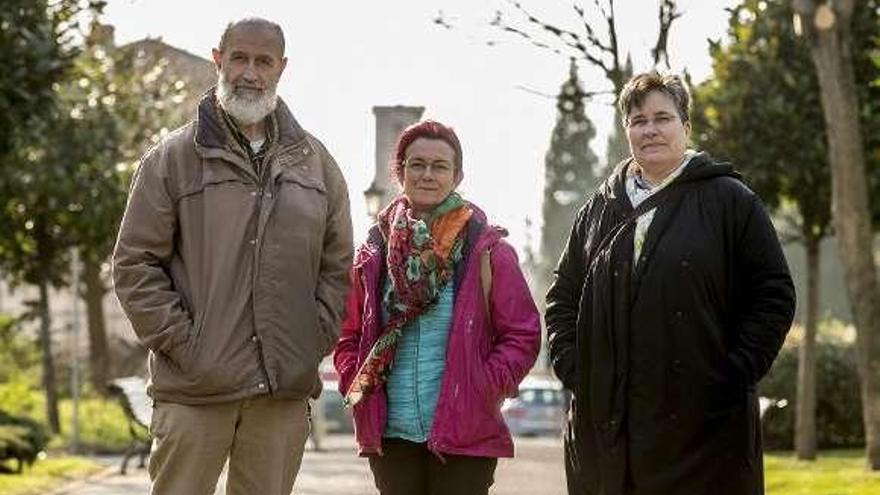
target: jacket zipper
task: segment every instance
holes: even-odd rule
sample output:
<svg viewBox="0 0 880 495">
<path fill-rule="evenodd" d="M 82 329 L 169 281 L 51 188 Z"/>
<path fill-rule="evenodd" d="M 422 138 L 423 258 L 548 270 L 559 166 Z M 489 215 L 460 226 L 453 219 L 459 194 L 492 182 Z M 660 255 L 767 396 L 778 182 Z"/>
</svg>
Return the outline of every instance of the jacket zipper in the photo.
<svg viewBox="0 0 880 495">
<path fill-rule="evenodd" d="M 258 286 L 257 281 L 259 274 L 259 257 L 260 237 L 259 228 L 269 171 L 269 156 L 264 156 L 259 168 L 260 174 L 257 178 L 256 189 L 256 198 L 254 210 L 255 227 L 252 242 L 252 264 L 253 268 L 251 292 L 252 320 L 254 337 L 259 361 L 259 368 L 265 382 L 265 392 L 270 395 L 274 395 L 274 388 L 266 366 L 266 362 L 261 342 L 262 338 L 258 332 L 256 292 Z"/>
<path fill-rule="evenodd" d="M 426 445 L 429 451 L 437 457 L 442 463 L 446 463 L 444 456 L 440 451 L 441 445 L 434 439 L 437 421 L 437 411 L 435 408 L 435 414 L 433 424 L 428 436 Z M 469 256 L 469 262 L 473 262 L 475 254 L 477 255 L 476 262 L 479 262 L 478 254 L 490 244 L 490 240 L 488 239 L 491 233 L 481 234 L 479 240 L 475 245 Z M 444 379 L 441 383 L 440 395 L 438 397 L 438 410 L 439 408 L 441 399 L 448 398 L 448 382 Z M 457 314 L 455 307 L 453 307 L 453 317 L 452 324 L 455 325 L 460 317 Z M 450 341 L 452 336 L 450 331 Z M 477 276 L 479 279 L 479 272 Z M 456 303 L 458 299 L 456 296 Z"/>
</svg>

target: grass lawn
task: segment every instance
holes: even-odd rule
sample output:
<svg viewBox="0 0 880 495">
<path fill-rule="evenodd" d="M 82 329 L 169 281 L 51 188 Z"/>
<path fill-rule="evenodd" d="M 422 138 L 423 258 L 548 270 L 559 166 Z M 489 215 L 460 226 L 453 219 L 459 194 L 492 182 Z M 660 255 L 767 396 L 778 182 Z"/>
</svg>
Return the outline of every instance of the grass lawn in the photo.
<svg viewBox="0 0 880 495">
<path fill-rule="evenodd" d="M 32 467 L 26 468 L 22 474 L 0 474 L 0 492 L 4 495 L 33 495 L 44 494 L 68 482 L 97 472 L 105 468 L 101 465 L 86 458 L 70 456 L 61 456 L 55 457 L 50 455 L 48 458 L 36 461 Z"/>
<path fill-rule="evenodd" d="M 820 451 L 816 462 L 797 461 L 792 452 L 769 453 L 765 455 L 765 483 L 767 495 L 880 495 L 880 472 L 868 472 L 865 468 L 864 450 L 843 450 L 841 451 Z"/>
</svg>

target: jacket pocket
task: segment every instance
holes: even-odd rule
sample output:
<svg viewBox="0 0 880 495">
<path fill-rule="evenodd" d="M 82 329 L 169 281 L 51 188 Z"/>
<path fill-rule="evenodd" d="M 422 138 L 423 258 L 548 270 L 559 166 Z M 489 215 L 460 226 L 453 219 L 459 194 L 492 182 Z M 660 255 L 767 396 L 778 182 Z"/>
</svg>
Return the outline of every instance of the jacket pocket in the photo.
<svg viewBox="0 0 880 495">
<path fill-rule="evenodd" d="M 163 359 L 169 367 L 183 375 L 190 375 L 197 371 L 199 358 L 198 347 L 204 325 L 204 314 L 194 322 L 194 323 L 185 341 L 181 342 L 162 353 L 160 359 Z"/>
<path fill-rule="evenodd" d="M 287 166 L 277 179 L 281 185 L 295 185 L 302 188 L 314 190 L 322 194 L 326 194 L 326 187 L 322 180 L 314 176 L 308 174 L 309 168 L 304 166 Z"/>
<path fill-rule="evenodd" d="M 167 366 L 183 375 L 187 374 L 191 367 L 191 361 L 188 350 L 189 344 L 191 337 L 187 341 L 179 343 L 166 351 L 162 352 L 161 358 Z"/>
<path fill-rule="evenodd" d="M 483 361 L 481 366 L 477 373 L 476 382 L 480 385 L 478 392 L 481 396 L 482 401 L 486 409 L 492 416 L 499 416 L 504 397 L 499 386 L 495 385 L 490 376 L 488 369 L 487 362 Z"/>
<path fill-rule="evenodd" d="M 324 184 L 315 178 L 294 173 L 282 175 L 279 180 L 277 195 L 276 211 L 289 215 L 296 215 L 287 221 L 296 222 L 299 226 L 313 229 L 310 235 L 315 235 L 320 231 L 322 238 L 326 220 L 328 201 Z"/>
<path fill-rule="evenodd" d="M 275 189 L 275 196 L 265 232 L 265 244 L 268 248 L 267 254 L 272 257 L 271 263 L 288 273 L 296 271 L 305 273 L 311 279 L 316 279 L 319 269 L 318 265 L 327 226 L 328 200 L 323 183 L 314 178 L 301 175 L 291 171 L 285 171 L 278 180 Z"/>
<path fill-rule="evenodd" d="M 744 388 L 729 382 L 716 382 L 708 387 L 707 400 L 707 413 L 709 417 L 722 416 L 729 412 L 742 409 L 747 402 L 748 396 L 748 391 Z"/>
</svg>

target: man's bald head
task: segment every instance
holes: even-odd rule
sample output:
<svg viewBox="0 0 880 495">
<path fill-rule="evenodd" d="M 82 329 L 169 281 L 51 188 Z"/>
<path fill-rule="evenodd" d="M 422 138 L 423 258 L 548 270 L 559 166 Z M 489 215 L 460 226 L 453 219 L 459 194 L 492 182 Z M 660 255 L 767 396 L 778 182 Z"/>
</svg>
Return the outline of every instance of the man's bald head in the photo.
<svg viewBox="0 0 880 495">
<path fill-rule="evenodd" d="M 263 29 L 273 31 L 277 37 L 280 50 L 280 56 L 283 57 L 285 50 L 285 38 L 282 28 L 276 23 L 262 18 L 254 17 L 237 20 L 229 23 L 222 34 L 219 44 L 218 49 L 221 53 L 226 48 L 232 35 L 238 30 L 242 28 L 259 29 Z"/>
</svg>

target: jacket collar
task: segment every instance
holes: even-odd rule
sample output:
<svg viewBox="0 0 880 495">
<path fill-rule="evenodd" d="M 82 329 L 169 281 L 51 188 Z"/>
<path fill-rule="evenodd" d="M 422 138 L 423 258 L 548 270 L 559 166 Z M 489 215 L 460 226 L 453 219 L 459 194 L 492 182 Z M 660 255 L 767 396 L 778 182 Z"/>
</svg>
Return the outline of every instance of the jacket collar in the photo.
<svg viewBox="0 0 880 495">
<path fill-rule="evenodd" d="M 225 131 L 222 116 L 218 115 L 218 105 L 216 97 L 215 87 L 211 87 L 203 96 L 199 103 L 197 112 L 195 142 L 198 147 L 205 149 L 218 149 L 227 150 L 234 149 L 233 144 L 229 142 L 231 138 Z M 285 102 L 279 96 L 274 115 L 278 127 L 277 146 L 284 147 L 298 144 L 306 137 L 306 133 L 295 119 Z"/>
<path fill-rule="evenodd" d="M 724 176 L 731 177 L 738 180 L 742 180 L 742 176 L 727 162 L 716 162 L 707 152 L 698 152 L 690 159 L 681 172 L 672 183 L 698 181 Z M 613 172 L 599 188 L 600 194 L 606 197 L 611 204 L 628 212 L 633 208 L 626 192 L 626 181 L 628 170 L 633 160 L 630 156 L 616 165 Z"/>
<path fill-rule="evenodd" d="M 220 111 L 216 96 L 216 87 L 212 87 L 203 96 L 198 106 L 195 124 L 195 132 L 194 141 L 197 152 L 204 158 L 220 158 L 232 163 L 250 175 L 254 174 L 253 170 L 235 139 L 227 130 Z M 305 141 L 307 134 L 296 120 L 283 100 L 279 96 L 273 119 L 277 126 L 277 140 L 267 152 L 267 156 L 282 152 L 298 146 Z M 280 172 L 280 167 L 274 167 L 273 176 Z M 308 154 L 310 150 L 302 148 L 302 155 Z"/>
</svg>

